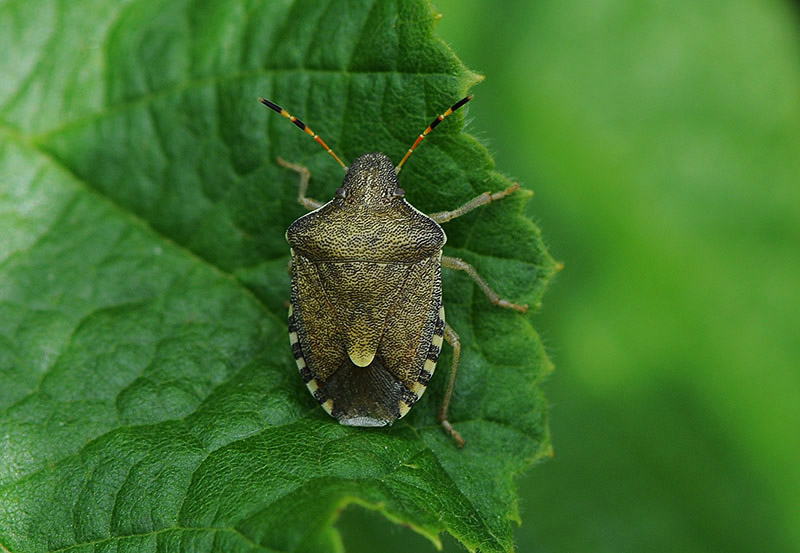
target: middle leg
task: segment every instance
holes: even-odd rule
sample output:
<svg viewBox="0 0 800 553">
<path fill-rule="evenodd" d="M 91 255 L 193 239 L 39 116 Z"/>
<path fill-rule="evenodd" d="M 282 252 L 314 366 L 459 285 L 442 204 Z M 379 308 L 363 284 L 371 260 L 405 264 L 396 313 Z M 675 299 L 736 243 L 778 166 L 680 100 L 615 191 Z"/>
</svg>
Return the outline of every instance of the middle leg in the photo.
<svg viewBox="0 0 800 553">
<path fill-rule="evenodd" d="M 489 287 L 489 285 L 482 279 L 473 266 L 459 258 L 446 256 L 442 256 L 441 260 L 442 266 L 452 269 L 466 272 L 476 283 L 486 295 L 493 304 L 501 307 L 513 309 L 523 313 L 527 312 L 529 305 L 521 305 L 513 303 L 499 297 L 497 293 Z"/>
</svg>

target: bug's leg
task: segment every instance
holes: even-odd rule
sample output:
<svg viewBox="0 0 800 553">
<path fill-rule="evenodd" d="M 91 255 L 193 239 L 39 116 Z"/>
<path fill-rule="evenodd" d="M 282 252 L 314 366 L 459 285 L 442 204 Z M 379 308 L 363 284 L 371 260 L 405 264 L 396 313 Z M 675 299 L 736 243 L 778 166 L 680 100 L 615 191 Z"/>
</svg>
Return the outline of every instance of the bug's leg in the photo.
<svg viewBox="0 0 800 553">
<path fill-rule="evenodd" d="M 455 440 L 459 448 L 465 446 L 465 441 L 457 430 L 455 430 L 447 418 L 448 416 L 449 406 L 454 389 L 456 376 L 461 352 L 461 343 L 458 335 L 449 324 L 445 324 L 445 338 L 453 349 L 453 353 L 449 378 L 444 398 L 438 413 L 438 419 L 444 428 Z"/>
<path fill-rule="evenodd" d="M 492 290 L 486 282 L 482 279 L 473 266 L 459 258 L 446 256 L 442 256 L 441 260 L 442 266 L 452 269 L 466 272 L 476 283 L 482 290 L 493 304 L 501 307 L 513 309 L 524 313 L 528 310 L 528 305 L 519 305 L 500 298 L 498 294 Z"/>
<path fill-rule="evenodd" d="M 281 158 L 277 158 L 278 164 L 282 166 L 297 172 L 300 176 L 298 186 L 298 201 L 305 207 L 310 210 L 316 210 L 324 204 L 316 200 L 306 197 L 306 193 L 310 176 L 310 171 L 305 167 L 301 165 L 288 162 Z"/>
<path fill-rule="evenodd" d="M 511 194 L 520 188 L 519 183 L 515 183 L 502 191 L 494 193 L 486 192 L 472 199 L 454 210 L 450 211 L 436 212 L 428 216 L 438 223 L 444 223 L 463 215 L 479 207 L 503 198 Z"/>
</svg>

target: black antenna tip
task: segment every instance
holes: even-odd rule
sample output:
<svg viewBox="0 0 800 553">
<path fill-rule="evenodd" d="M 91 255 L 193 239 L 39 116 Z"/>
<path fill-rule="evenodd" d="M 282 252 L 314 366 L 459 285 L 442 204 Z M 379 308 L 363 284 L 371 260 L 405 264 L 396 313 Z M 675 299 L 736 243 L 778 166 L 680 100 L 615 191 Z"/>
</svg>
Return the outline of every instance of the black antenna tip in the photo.
<svg viewBox="0 0 800 553">
<path fill-rule="evenodd" d="M 474 95 L 470 95 L 460 100 L 451 107 L 451 110 L 454 111 L 461 107 L 468 102 L 473 99 Z"/>
<path fill-rule="evenodd" d="M 282 109 L 281 107 L 274 103 L 268 100 L 263 98 L 259 98 L 259 101 L 266 106 L 270 108 L 279 113 L 281 113 Z"/>
</svg>

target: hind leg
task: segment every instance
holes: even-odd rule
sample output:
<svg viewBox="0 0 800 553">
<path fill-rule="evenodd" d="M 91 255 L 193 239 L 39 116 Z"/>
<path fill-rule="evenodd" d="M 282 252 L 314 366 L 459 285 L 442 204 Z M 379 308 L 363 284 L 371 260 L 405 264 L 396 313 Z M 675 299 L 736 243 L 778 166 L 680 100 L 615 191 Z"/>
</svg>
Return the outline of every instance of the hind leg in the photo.
<svg viewBox="0 0 800 553">
<path fill-rule="evenodd" d="M 444 428 L 455 440 L 459 448 L 465 446 L 465 441 L 457 430 L 454 429 L 448 418 L 449 407 L 454 389 L 456 376 L 461 352 L 461 344 L 458 335 L 449 324 L 445 324 L 445 338 L 453 349 L 453 354 L 449 378 L 444 398 L 438 412 L 438 419 Z"/>
</svg>

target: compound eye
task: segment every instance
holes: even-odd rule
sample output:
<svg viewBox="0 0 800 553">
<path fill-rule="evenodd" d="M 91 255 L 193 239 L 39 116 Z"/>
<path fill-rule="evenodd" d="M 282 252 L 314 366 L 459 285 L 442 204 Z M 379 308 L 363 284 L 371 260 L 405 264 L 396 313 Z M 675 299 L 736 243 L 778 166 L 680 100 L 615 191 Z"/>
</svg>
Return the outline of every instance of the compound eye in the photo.
<svg viewBox="0 0 800 553">
<path fill-rule="evenodd" d="M 392 197 L 399 198 L 403 198 L 405 195 L 405 190 L 399 187 L 397 187 L 392 194 Z"/>
<path fill-rule="evenodd" d="M 343 199 L 347 196 L 343 187 L 339 187 L 336 191 L 335 193 L 335 197 L 341 199 Z"/>
</svg>

